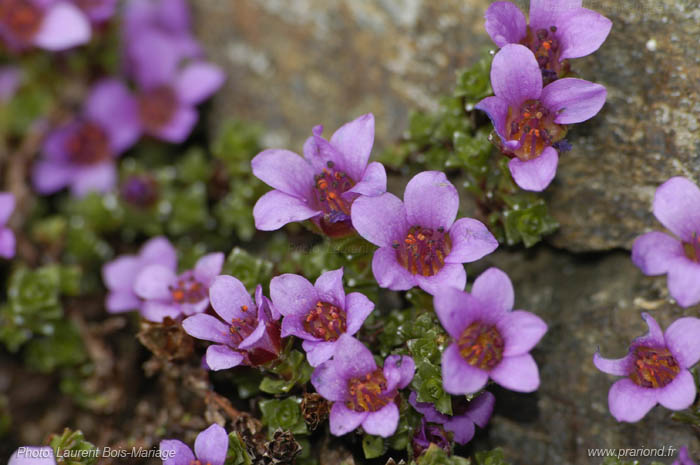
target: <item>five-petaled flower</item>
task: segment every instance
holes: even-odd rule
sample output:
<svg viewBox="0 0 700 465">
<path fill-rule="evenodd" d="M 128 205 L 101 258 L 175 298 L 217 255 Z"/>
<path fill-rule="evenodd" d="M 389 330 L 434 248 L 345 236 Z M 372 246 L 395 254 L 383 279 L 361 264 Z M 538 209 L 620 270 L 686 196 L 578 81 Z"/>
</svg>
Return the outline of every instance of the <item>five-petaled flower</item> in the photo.
<svg viewBox="0 0 700 465">
<path fill-rule="evenodd" d="M 14 233 L 11 229 L 6 227 L 7 222 L 15 207 L 15 198 L 13 194 L 8 192 L 0 192 L 0 257 L 8 259 L 13 258 L 15 254 L 16 241 Z"/>
<path fill-rule="evenodd" d="M 145 133 L 160 140 L 176 143 L 181 143 L 188 137 L 199 117 L 195 107 L 210 97 L 223 85 L 225 78 L 223 71 L 217 66 L 201 59 L 191 60 L 185 64 L 186 57 L 178 47 L 174 47 L 169 36 L 149 30 L 140 34 L 139 39 L 130 56 L 133 66 L 132 73 L 138 85 L 137 98 L 137 120 Z"/>
<path fill-rule="evenodd" d="M 367 434 L 390 437 L 396 430 L 399 419 L 399 410 L 395 400 L 399 389 L 406 387 L 414 376 L 415 364 L 412 358 L 407 356 L 391 355 L 385 360 L 383 369 L 377 367 L 372 353 L 362 343 L 351 336 L 344 334 L 339 337 L 334 357 L 318 366 L 312 374 L 311 382 L 319 394 L 333 403 L 330 414 L 330 430 L 333 435 L 340 436 L 352 431 L 361 425 Z"/>
<path fill-rule="evenodd" d="M 491 70 L 491 82 L 495 95 L 484 99 L 475 107 L 487 113 L 498 136 L 501 151 L 512 158 L 509 167 L 514 180 L 523 190 L 542 191 L 550 184 L 556 173 L 559 155 L 553 145 L 563 139 L 566 134 L 568 125 L 588 120 L 597 114 L 605 103 L 607 93 L 604 86 L 575 78 L 561 78 L 543 87 L 543 79 L 536 59 L 532 52 L 523 45 L 507 44 L 494 57 Z"/>
<path fill-rule="evenodd" d="M 194 314 L 204 312 L 209 306 L 209 289 L 215 278 L 220 274 L 224 260 L 224 254 L 219 252 L 206 255 L 199 259 L 192 270 L 188 270 L 178 275 L 174 269 L 163 263 L 150 264 L 141 270 L 136 277 L 133 287 L 134 293 L 143 300 L 141 307 L 141 315 L 150 321 L 161 322 L 165 317 L 176 318 L 182 315 L 188 316 Z"/>
<path fill-rule="evenodd" d="M 653 213 L 660 222 L 678 238 L 661 232 L 649 232 L 635 239 L 632 250 L 632 261 L 647 275 L 668 274 L 668 286 L 671 296 L 684 308 L 700 303 L 700 209 L 700 189 L 691 181 L 682 177 L 675 177 L 668 180 L 657 189 L 653 204 Z"/>
<path fill-rule="evenodd" d="M 170 439 L 161 441 L 160 446 L 160 452 L 163 459 L 163 465 L 224 465 L 228 451 L 229 438 L 224 428 L 217 424 L 213 424 L 200 433 L 195 440 L 194 449 L 194 454 L 188 446 L 179 440 L 174 440 Z"/>
<path fill-rule="evenodd" d="M 498 242 L 483 224 L 475 219 L 463 218 L 455 221 L 459 205 L 459 196 L 456 189 L 442 172 L 427 171 L 418 174 L 410 180 L 405 189 L 403 202 L 391 193 L 385 193 L 376 197 L 362 197 L 356 200 L 352 207 L 352 223 L 360 235 L 380 248 L 373 254 L 372 269 L 379 286 L 393 290 L 407 290 L 417 285 L 427 292 L 433 294 L 443 287 L 465 288 L 466 274 L 463 263 L 475 261 L 497 249 Z"/>
<path fill-rule="evenodd" d="M 432 403 L 426 402 L 418 402 L 416 392 L 412 392 L 409 397 L 409 402 L 414 409 L 423 415 L 427 422 L 443 425 L 445 430 L 452 432 L 454 441 L 460 444 L 467 444 L 473 437 L 475 433 L 475 424 L 484 429 L 491 417 L 495 403 L 495 397 L 492 393 L 485 391 L 477 397 L 470 401 L 460 412 L 456 412 L 452 417 L 439 412 Z"/>
<path fill-rule="evenodd" d="M 193 315 L 183 321 L 183 327 L 187 333 L 196 338 L 217 343 L 208 347 L 206 354 L 206 364 L 212 370 L 228 369 L 242 364 L 255 365 L 275 359 L 280 352 L 280 332 L 277 320 L 280 316 L 271 308 L 269 300 L 262 295 L 262 286 L 257 285 L 254 302 L 243 284 L 233 276 L 222 275 L 215 278 L 209 292 L 209 298 L 213 309 L 220 318 L 207 314 Z"/>
<path fill-rule="evenodd" d="M 5 43 L 9 49 L 21 51 L 35 46 L 51 51 L 57 51 L 64 50 L 87 43 L 91 37 L 91 29 L 89 19 L 81 9 L 72 2 L 65 0 L 3 0 L 0 4 L 0 37 Z"/>
<path fill-rule="evenodd" d="M 582 7 L 582 0 L 530 0 L 529 26 L 523 13 L 515 4 L 505 1 L 494 2 L 488 9 L 485 16 L 486 21 L 485 26 L 488 33 L 497 46 L 503 47 L 509 44 L 521 44 L 526 46 L 533 52 L 540 67 L 545 82 L 550 82 L 568 73 L 568 59 L 586 56 L 598 50 L 607 37 L 612 27 L 612 23 L 609 19 L 594 11 Z"/>
<path fill-rule="evenodd" d="M 113 313 L 119 313 L 134 310 L 140 310 L 142 305 L 143 301 L 134 291 L 134 283 L 141 270 L 151 265 L 159 265 L 174 272 L 177 268 L 177 252 L 167 238 L 160 236 L 151 239 L 143 245 L 137 255 L 121 255 L 114 260 L 105 264 L 102 269 L 103 282 L 109 291 L 106 298 L 105 305 L 108 312 Z"/>
<path fill-rule="evenodd" d="M 332 357 L 338 344 L 338 338 L 343 334 L 353 335 L 358 332 L 366 318 L 374 308 L 374 304 L 364 295 L 357 292 L 346 294 L 342 283 L 343 268 L 323 273 L 313 285 L 304 277 L 293 274 L 283 274 L 272 279 L 270 283 L 270 297 L 274 308 L 282 315 L 281 337 L 293 335 L 303 340 L 302 346 L 307 353 L 307 358 L 311 366 L 315 367 Z"/>
<path fill-rule="evenodd" d="M 474 281 L 471 294 L 452 288 L 445 288 L 434 297 L 434 308 L 441 323 L 453 340 L 442 354 L 442 377 L 445 391 L 453 395 L 476 393 L 484 387 L 489 377 L 502 386 L 513 391 L 526 392 L 536 391 L 540 384 L 538 367 L 529 352 L 539 341 L 548 329 L 546 323 L 534 314 L 520 310 L 513 311 L 514 293 L 511 281 L 503 271 L 490 267 Z"/>
<path fill-rule="evenodd" d="M 40 194 L 50 194 L 70 185 L 73 195 L 81 196 L 91 191 L 107 192 L 116 186 L 117 174 L 114 160 L 137 141 L 140 133 L 136 103 L 127 87 L 117 79 L 108 79 L 95 84 L 86 100 L 81 117 L 51 132 L 45 140 L 42 153 L 42 159 L 35 164 L 33 172 L 33 185 Z"/>
<path fill-rule="evenodd" d="M 700 319 L 688 317 L 678 319 L 663 332 L 654 318 L 644 312 L 642 316 L 649 327 L 649 333 L 634 340 L 630 346 L 628 355 L 621 359 L 606 359 L 596 353 L 593 360 L 596 367 L 606 373 L 625 377 L 612 385 L 608 397 L 610 413 L 620 422 L 638 422 L 658 403 L 671 410 L 680 410 L 690 407 L 696 396 L 696 386 L 689 369 L 700 360 Z"/>
<path fill-rule="evenodd" d="M 368 163 L 374 139 L 374 118 L 372 114 L 366 114 L 344 125 L 335 132 L 329 141 L 322 137 L 323 126 L 313 127 L 313 134 L 305 143 L 302 157 L 288 150 L 270 149 L 263 151 L 252 160 L 253 174 L 274 189 L 261 197 L 256 203 L 253 213 L 257 229 L 268 231 L 278 229 L 288 223 L 310 219 L 327 235 L 335 238 L 354 233 L 350 217 L 352 203 L 360 196 L 376 196 L 386 192 L 386 173 L 383 165 L 378 162 Z"/>
</svg>

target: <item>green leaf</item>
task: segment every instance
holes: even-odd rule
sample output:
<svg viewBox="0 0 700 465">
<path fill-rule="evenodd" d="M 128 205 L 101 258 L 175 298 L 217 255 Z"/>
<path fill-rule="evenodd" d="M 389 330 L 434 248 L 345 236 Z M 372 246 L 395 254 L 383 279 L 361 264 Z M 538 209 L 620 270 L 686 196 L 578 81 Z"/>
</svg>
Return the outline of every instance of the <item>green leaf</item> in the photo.
<svg viewBox="0 0 700 465">
<path fill-rule="evenodd" d="M 235 247 L 228 256 L 223 266 L 222 274 L 232 275 L 241 281 L 250 292 L 259 284 L 265 284 L 271 279 L 273 266 L 271 262 L 255 257 L 239 247 Z"/>
<path fill-rule="evenodd" d="M 69 367 L 78 365 L 86 361 L 87 358 L 81 335 L 75 326 L 69 320 L 64 320 L 56 323 L 52 334 L 48 336 L 32 339 L 27 345 L 25 355 L 25 359 L 28 366 L 32 369 L 45 373 L 51 372 L 61 367 Z"/>
<path fill-rule="evenodd" d="M 478 465 L 510 465 L 506 461 L 504 457 L 502 449 L 498 448 L 489 451 L 484 451 L 475 453 L 475 459 Z"/>
<path fill-rule="evenodd" d="M 270 394 L 283 394 L 287 393 L 296 385 L 302 385 L 307 383 L 311 376 L 312 368 L 306 361 L 306 356 L 297 350 L 291 350 L 288 354 L 281 354 L 276 365 L 268 370 L 278 376 L 274 377 L 267 376 L 260 382 L 260 390 Z"/>
<path fill-rule="evenodd" d="M 362 446 L 365 458 L 370 459 L 376 458 L 382 456 L 386 450 L 385 443 L 384 439 L 382 437 L 365 434 L 362 440 Z"/>
<path fill-rule="evenodd" d="M 63 461 L 58 462 L 63 465 L 91 465 L 96 463 L 99 457 L 97 448 L 91 443 L 85 440 L 83 433 L 80 431 L 73 431 L 67 428 L 61 435 L 53 435 L 50 439 L 50 446 L 53 448 L 57 458 L 64 457 Z"/>
<path fill-rule="evenodd" d="M 273 432 L 277 429 L 287 430 L 295 435 L 308 434 L 308 430 L 300 409 L 301 398 L 291 396 L 282 400 L 274 399 L 267 399 L 259 402 L 259 406 L 262 413 L 262 420 L 264 425 L 268 426 L 268 431 Z"/>
<path fill-rule="evenodd" d="M 430 446 L 417 460 L 417 465 L 471 465 L 471 460 L 456 456 L 449 456 L 443 449 L 432 443 Z"/>
<path fill-rule="evenodd" d="M 252 465 L 252 461 L 248 454 L 244 444 L 237 432 L 231 432 L 229 435 L 229 445 L 225 465 Z"/>
</svg>

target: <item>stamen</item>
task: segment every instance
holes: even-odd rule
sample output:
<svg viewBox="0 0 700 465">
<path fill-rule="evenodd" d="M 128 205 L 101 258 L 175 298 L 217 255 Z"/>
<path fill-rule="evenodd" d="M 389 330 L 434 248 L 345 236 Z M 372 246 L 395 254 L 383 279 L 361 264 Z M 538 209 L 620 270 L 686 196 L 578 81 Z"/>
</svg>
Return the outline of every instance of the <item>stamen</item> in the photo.
<svg viewBox="0 0 700 465">
<path fill-rule="evenodd" d="M 397 393 L 395 389 L 390 392 L 384 392 L 387 388 L 387 382 L 381 369 L 378 369 L 373 372 L 348 380 L 348 388 L 349 398 L 345 404 L 348 409 L 358 412 L 374 412 L 381 409 L 393 400 Z"/>
<path fill-rule="evenodd" d="M 303 322 L 303 326 L 306 332 L 318 338 L 328 341 L 336 341 L 340 335 L 346 332 L 346 312 L 342 309 L 328 302 L 322 301 L 317 301 L 316 305 L 307 314 Z"/>
<path fill-rule="evenodd" d="M 467 327 L 460 336 L 457 342 L 461 355 L 467 363 L 477 368 L 484 370 L 489 370 L 494 368 L 503 359 L 504 342 L 503 338 L 498 330 L 493 326 L 485 324 L 480 322 L 476 322 Z"/>
<path fill-rule="evenodd" d="M 636 384 L 645 388 L 661 388 L 671 383 L 680 372 L 680 367 L 677 361 L 667 348 L 656 348 L 640 346 L 635 349 L 634 356 L 635 356 L 634 369 L 630 375 L 630 379 Z"/>
<path fill-rule="evenodd" d="M 171 121 L 177 109 L 177 97 L 173 89 L 168 86 L 161 86 L 140 95 L 138 99 L 139 112 L 144 125 L 148 130 L 153 132 L 158 131 Z"/>
<path fill-rule="evenodd" d="M 207 296 L 208 290 L 204 285 L 199 282 L 190 274 L 188 275 L 184 275 L 179 278 L 176 284 L 169 287 L 172 298 L 174 302 L 179 304 L 188 303 L 193 304 L 201 301 Z"/>
<path fill-rule="evenodd" d="M 545 148 L 552 145 L 563 138 L 566 133 L 566 127 L 554 123 L 555 115 L 551 114 L 547 108 L 538 100 L 529 100 L 524 102 L 518 112 L 510 110 L 506 126 L 509 130 L 507 136 L 508 140 L 518 140 L 521 144 L 519 148 L 511 151 L 512 154 L 525 161 L 533 159 L 539 156 Z"/>
<path fill-rule="evenodd" d="M 95 164 L 109 158 L 110 153 L 110 148 L 108 136 L 102 128 L 94 123 L 87 122 L 85 123 L 80 123 L 79 127 L 66 138 L 64 147 L 71 162 L 80 165 L 90 165 Z"/>
<path fill-rule="evenodd" d="M 451 240 L 448 234 L 444 233 L 444 228 L 440 227 L 437 231 L 419 226 L 413 226 L 404 239 L 403 244 L 396 241 L 392 242 L 392 246 L 396 251 L 396 256 L 399 263 L 406 269 L 413 274 L 419 274 L 423 276 L 434 276 L 442 269 L 445 263 L 445 257 L 451 252 Z"/>
</svg>

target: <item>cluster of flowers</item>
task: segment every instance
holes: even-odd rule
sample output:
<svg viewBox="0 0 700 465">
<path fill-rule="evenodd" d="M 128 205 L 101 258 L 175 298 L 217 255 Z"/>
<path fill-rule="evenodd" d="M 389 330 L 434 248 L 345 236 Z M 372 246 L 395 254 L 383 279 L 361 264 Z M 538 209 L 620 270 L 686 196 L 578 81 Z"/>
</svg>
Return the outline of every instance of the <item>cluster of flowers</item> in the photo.
<svg viewBox="0 0 700 465">
<path fill-rule="evenodd" d="M 45 140 L 41 158 L 33 167 L 33 185 L 40 194 L 49 194 L 69 186 L 74 195 L 81 196 L 90 191 L 106 192 L 114 188 L 117 178 L 115 159 L 133 146 L 143 134 L 170 142 L 182 142 L 190 133 L 198 118 L 195 106 L 212 95 L 224 83 L 224 74 L 218 67 L 205 61 L 200 47 L 191 33 L 189 12 L 186 0 L 131 0 L 126 3 L 121 19 L 122 26 L 120 37 L 123 56 L 120 75 L 101 79 L 93 85 L 80 113 L 49 133 Z M 63 50 L 88 42 L 91 35 L 90 22 L 96 27 L 110 20 L 115 13 L 116 0 L 79 1 L 75 0 L 6 0 L 0 7 L 0 36 L 12 50 L 20 52 L 34 45 L 51 50 Z M 3 92 L 7 93 L 17 86 L 17 71 L 4 70 Z"/>
<path fill-rule="evenodd" d="M 648 334 L 634 340 L 630 346 L 628 355 L 619 360 L 608 360 L 595 353 L 594 364 L 603 372 L 626 377 L 613 385 L 609 393 L 609 405 L 611 413 L 620 421 L 635 422 L 640 420 L 658 403 L 671 410 L 682 410 L 691 406 L 696 397 L 696 384 L 689 370 L 700 361 L 700 319 L 692 317 L 681 318 L 675 321 L 663 333 L 654 318 L 647 314 L 642 314 L 649 328 Z M 682 177 L 673 177 L 657 189 L 653 204 L 654 215 L 676 237 L 660 232 L 649 232 L 637 238 L 633 244 L 632 261 L 647 275 L 668 274 L 668 287 L 671 295 L 680 306 L 687 307 L 700 303 L 700 215 L 696 206 L 700 203 L 700 189 L 691 181 Z"/>
<path fill-rule="evenodd" d="M 518 7 L 510 2 L 494 2 L 486 12 L 486 30 L 496 45 L 502 48 L 494 58 L 491 71 L 491 84 L 495 95 L 482 100 L 476 107 L 489 115 L 498 138 L 497 144 L 501 151 L 510 158 L 509 168 L 515 182 L 524 190 L 543 191 L 555 177 L 558 162 L 558 151 L 571 149 L 565 138 L 569 125 L 589 120 L 599 112 L 606 100 L 606 89 L 601 85 L 572 77 L 569 60 L 589 55 L 598 49 L 606 39 L 612 27 L 611 21 L 598 13 L 584 8 L 581 0 L 532 0 L 530 4 L 529 23 Z"/>
<path fill-rule="evenodd" d="M 508 276 L 498 269 L 489 269 L 476 280 L 470 293 L 464 292 L 467 277 L 462 263 L 474 261 L 495 250 L 498 243 L 485 226 L 475 219 L 456 219 L 459 203 L 458 192 L 442 172 L 422 172 L 407 184 L 403 202 L 386 190 L 385 168 L 377 162 L 368 164 L 374 136 L 374 117 L 369 113 L 343 126 L 328 141 L 321 136 L 322 128 L 317 126 L 304 147 L 305 159 L 287 150 L 266 150 L 252 160 L 253 173 L 276 189 L 259 199 L 255 209 L 256 224 L 262 229 L 273 229 L 291 221 L 310 220 L 329 236 L 358 234 L 378 246 L 371 265 L 379 286 L 402 291 L 418 286 L 434 296 L 434 307 L 442 324 L 453 340 L 442 354 L 443 382 L 446 392 L 457 395 L 480 393 L 490 378 L 508 389 L 530 393 L 539 387 L 538 367 L 529 352 L 546 332 L 548 325 L 531 313 L 513 309 L 514 291 Z M 286 274 L 271 279 L 269 300 L 258 284 L 254 301 L 239 279 L 220 274 L 224 255 L 217 253 L 204 256 L 193 269 L 177 275 L 175 251 L 165 238 L 155 238 L 145 244 L 137 256 L 122 256 L 104 266 L 104 281 L 110 290 L 106 305 L 110 312 L 138 309 L 146 319 L 181 318 L 184 331 L 196 338 L 210 342 L 203 364 L 213 371 L 244 365 L 258 366 L 279 356 L 282 338 L 293 336 L 301 339 L 310 366 L 315 367 L 311 381 L 318 393 L 331 402 L 330 431 L 339 436 L 362 426 L 367 433 L 387 437 L 395 432 L 399 419 L 397 393 L 412 381 L 416 365 L 410 356 L 390 355 L 379 368 L 370 350 L 354 337 L 375 306 L 363 293 L 345 293 L 342 268 L 323 273 L 313 284 L 300 275 Z M 439 431 L 453 431 L 457 442 L 468 442 L 473 435 L 474 424 L 485 426 L 493 406 L 493 397 L 485 392 L 462 413 L 451 418 L 433 411 L 431 406 L 412 402 L 426 417 L 417 441 Z"/>
</svg>

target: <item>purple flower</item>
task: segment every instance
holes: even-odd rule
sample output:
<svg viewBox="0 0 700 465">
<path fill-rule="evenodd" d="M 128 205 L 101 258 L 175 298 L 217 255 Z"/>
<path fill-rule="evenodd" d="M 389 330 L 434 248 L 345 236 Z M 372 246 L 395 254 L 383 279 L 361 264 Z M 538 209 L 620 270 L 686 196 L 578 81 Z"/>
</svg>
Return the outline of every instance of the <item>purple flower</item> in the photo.
<svg viewBox="0 0 700 465">
<path fill-rule="evenodd" d="M 632 261 L 647 275 L 658 275 L 667 274 L 669 293 L 684 308 L 700 303 L 700 212 L 697 207 L 700 203 L 700 189 L 691 181 L 682 177 L 675 177 L 668 180 L 657 189 L 653 204 L 653 213 L 662 224 L 677 237 L 661 232 L 649 232 L 635 239 L 632 250 Z"/>
<path fill-rule="evenodd" d="M 313 127 L 313 135 L 305 143 L 302 157 L 288 150 L 272 149 L 263 151 L 252 160 L 252 168 L 254 175 L 276 190 L 264 194 L 257 202 L 253 212 L 257 229 L 267 231 L 276 230 L 288 223 L 310 219 L 328 236 L 337 237 L 351 234 L 353 230 L 350 218 L 351 205 L 358 196 L 376 196 L 386 192 L 386 173 L 383 165 L 378 162 L 368 163 L 374 139 L 374 115 L 366 114 L 344 125 L 335 132 L 329 141 L 321 137 L 323 126 Z"/>
<path fill-rule="evenodd" d="M 302 276 L 291 274 L 283 274 L 272 279 L 270 283 L 270 295 L 273 306 L 283 317 L 281 329 L 281 337 L 293 335 L 303 339 L 302 344 L 311 366 L 315 367 L 332 357 L 338 344 L 338 338 L 343 334 L 353 335 L 358 332 L 366 318 L 374 308 L 374 304 L 363 294 L 355 292 L 346 295 L 342 284 L 343 268 L 326 272 L 317 279 L 314 285 Z"/>
<path fill-rule="evenodd" d="M 432 403 L 426 402 L 417 402 L 417 392 L 412 392 L 409 397 L 409 402 L 413 408 L 424 416 L 424 420 L 433 423 L 444 425 L 445 430 L 450 431 L 454 434 L 454 441 L 460 444 L 467 444 L 473 437 L 475 433 L 475 424 L 484 429 L 491 418 L 495 402 L 495 397 L 490 392 L 486 391 L 468 403 L 465 409 L 453 416 L 448 416 L 437 411 Z"/>
<path fill-rule="evenodd" d="M 658 403 L 671 410 L 681 410 L 689 407 L 694 401 L 696 394 L 695 382 L 689 369 L 700 360 L 700 319 L 689 317 L 678 319 L 663 332 L 656 321 L 646 313 L 641 314 L 649 328 L 649 333 L 634 340 L 630 346 L 628 355 L 621 359 L 606 359 L 596 353 L 593 360 L 596 367 L 606 373 L 626 377 L 613 384 L 608 394 L 609 408 L 613 416 L 620 422 L 638 422 Z"/>
<path fill-rule="evenodd" d="M 518 44 L 510 44 L 504 46 L 495 56 L 491 70 L 491 82 L 495 95 L 484 99 L 475 107 L 487 113 L 500 139 L 501 151 L 512 158 L 509 167 L 514 180 L 523 190 L 542 191 L 549 185 L 555 175 L 558 162 L 558 153 L 552 146 L 565 137 L 568 125 L 588 120 L 597 114 L 605 102 L 607 92 L 604 86 L 576 78 L 565 78 L 554 81 L 543 88 L 543 80 L 536 58 L 528 48 Z"/>
<path fill-rule="evenodd" d="M 538 368 L 529 352 L 539 341 L 548 329 L 546 323 L 530 312 L 519 310 L 513 311 L 514 293 L 510 279 L 503 271 L 490 267 L 474 281 L 471 294 L 452 288 L 446 288 L 434 297 L 434 307 L 440 321 L 454 341 L 442 353 L 442 377 L 445 391 L 453 395 L 476 393 L 484 387 L 489 377 L 505 388 L 520 392 L 531 392 L 536 390 L 540 384 Z"/>
<path fill-rule="evenodd" d="M 372 353 L 361 342 L 346 334 L 341 334 L 333 359 L 325 362 L 317 367 L 312 374 L 311 381 L 317 392 L 326 399 L 333 402 L 330 414 L 330 430 L 333 435 L 340 436 L 352 431 L 361 425 L 366 433 L 383 437 L 390 437 L 396 430 L 399 419 L 399 410 L 394 400 L 398 394 L 398 390 L 407 386 L 414 376 L 415 364 L 412 358 L 407 356 L 392 355 L 386 358 L 383 369 L 377 367 Z"/>
<path fill-rule="evenodd" d="M 151 264 L 142 269 L 136 276 L 133 286 L 134 293 L 144 301 L 141 307 L 141 315 L 150 321 L 161 322 L 165 317 L 176 318 L 182 315 L 186 316 L 205 311 L 209 306 L 209 289 L 214 279 L 221 271 L 224 260 L 224 253 L 211 253 L 200 258 L 193 269 L 177 275 L 174 269 L 166 264 Z"/>
<path fill-rule="evenodd" d="M 352 205 L 352 223 L 359 234 L 370 242 L 380 247 L 374 254 L 372 267 L 375 278 L 380 286 L 394 290 L 407 290 L 417 285 L 430 294 L 435 294 L 440 288 L 451 286 L 463 289 L 467 281 L 463 263 L 475 261 L 497 249 L 498 242 L 483 224 L 475 219 L 463 218 L 455 221 L 458 212 L 459 198 L 457 191 L 442 172 L 429 171 L 418 174 L 410 180 L 405 189 L 403 202 L 391 193 L 385 193 L 376 197 L 361 197 Z"/>
<path fill-rule="evenodd" d="M 5 103 L 12 99 L 22 82 L 23 74 L 21 68 L 12 65 L 0 66 L 0 103 Z"/>
<path fill-rule="evenodd" d="M 43 194 L 50 194 L 70 185 L 73 195 L 82 196 L 91 191 L 107 192 L 116 186 L 117 175 L 114 160 L 134 144 L 139 136 L 139 129 L 136 103 L 126 86 L 118 80 L 108 79 L 95 85 L 85 103 L 82 117 L 50 133 L 44 143 L 42 159 L 34 165 L 33 182 L 36 190 Z"/>
<path fill-rule="evenodd" d="M 111 19 L 115 12 L 118 0 L 72 0 L 73 3 L 85 13 L 92 23 L 98 25 Z"/>
<path fill-rule="evenodd" d="M 501 48 L 509 44 L 522 44 L 528 47 L 534 54 L 544 77 L 553 80 L 569 71 L 567 59 L 583 57 L 596 51 L 606 39 L 612 27 L 612 22 L 598 13 L 582 7 L 582 0 L 530 0 L 530 24 L 528 25 L 523 12 L 512 2 L 495 2 L 487 9 L 485 27 L 495 44 Z"/>
<path fill-rule="evenodd" d="M 225 80 L 224 72 L 216 65 L 200 60 L 191 61 L 183 65 L 184 56 L 173 44 L 171 37 L 154 30 L 147 30 L 140 33 L 131 56 L 134 64 L 133 75 L 139 86 L 137 97 L 137 120 L 145 133 L 158 139 L 174 143 L 181 143 L 188 137 L 198 119 L 196 106 L 210 97 L 221 87 Z"/>
<path fill-rule="evenodd" d="M 120 313 L 133 310 L 139 310 L 143 302 L 134 292 L 134 285 L 137 275 L 145 268 L 151 265 L 159 265 L 174 272 L 177 268 L 177 258 L 176 251 L 166 237 L 155 237 L 144 244 L 141 248 L 138 255 L 122 255 L 112 261 L 105 264 L 102 269 L 103 281 L 109 291 L 105 303 L 107 311 L 111 313 Z"/>
<path fill-rule="evenodd" d="M 163 459 L 163 465 L 191 465 L 195 464 L 208 465 L 224 465 L 228 449 L 229 438 L 225 430 L 217 424 L 213 424 L 200 433 L 195 440 L 194 449 L 195 453 L 185 444 L 178 440 L 163 440 L 160 444 L 160 452 Z"/>
<path fill-rule="evenodd" d="M 235 277 L 223 275 L 215 279 L 209 291 L 211 305 L 220 319 L 208 314 L 198 314 L 183 320 L 184 330 L 193 337 L 217 343 L 208 347 L 206 355 L 206 363 L 211 370 L 219 370 L 231 368 L 242 364 L 257 365 L 277 358 L 281 347 L 278 324 L 274 321 L 279 316 L 272 313 L 268 299 L 262 295 L 262 286 L 257 285 L 254 302 L 243 284 Z"/>
<path fill-rule="evenodd" d="M 690 458 L 687 447 L 684 446 L 680 448 L 679 454 L 679 458 L 671 464 L 674 465 L 696 465 L 696 463 Z"/>
<path fill-rule="evenodd" d="M 13 194 L 8 192 L 0 192 L 0 257 L 10 259 L 14 257 L 16 243 L 15 236 L 12 230 L 6 227 L 7 222 L 15 208 L 15 198 Z"/>
<path fill-rule="evenodd" d="M 45 447 L 23 447 L 15 451 L 9 460 L 8 465 L 56 465 L 55 455 L 53 449 L 47 446 Z"/>
<path fill-rule="evenodd" d="M 52 51 L 58 51 L 63 50 L 87 43 L 92 35 L 89 20 L 82 11 L 69 1 L 63 0 L 3 0 L 0 6 L 0 39 L 4 40 L 8 48 L 19 51 L 35 46 Z"/>
<path fill-rule="evenodd" d="M 138 48 L 143 34 L 159 34 L 169 41 L 171 48 L 175 49 L 182 58 L 200 58 L 202 54 L 201 48 L 191 31 L 191 20 L 189 7 L 186 0 L 131 0 L 126 3 L 123 15 L 123 25 L 122 35 L 126 50 L 127 68 L 138 64 L 132 61 L 133 55 L 139 56 Z"/>
<path fill-rule="evenodd" d="M 415 430 L 412 439 L 413 453 L 415 457 L 418 457 L 433 444 L 444 450 L 445 452 L 450 453 L 452 448 L 444 427 L 438 424 L 430 424 L 423 417 L 419 428 Z"/>
</svg>

